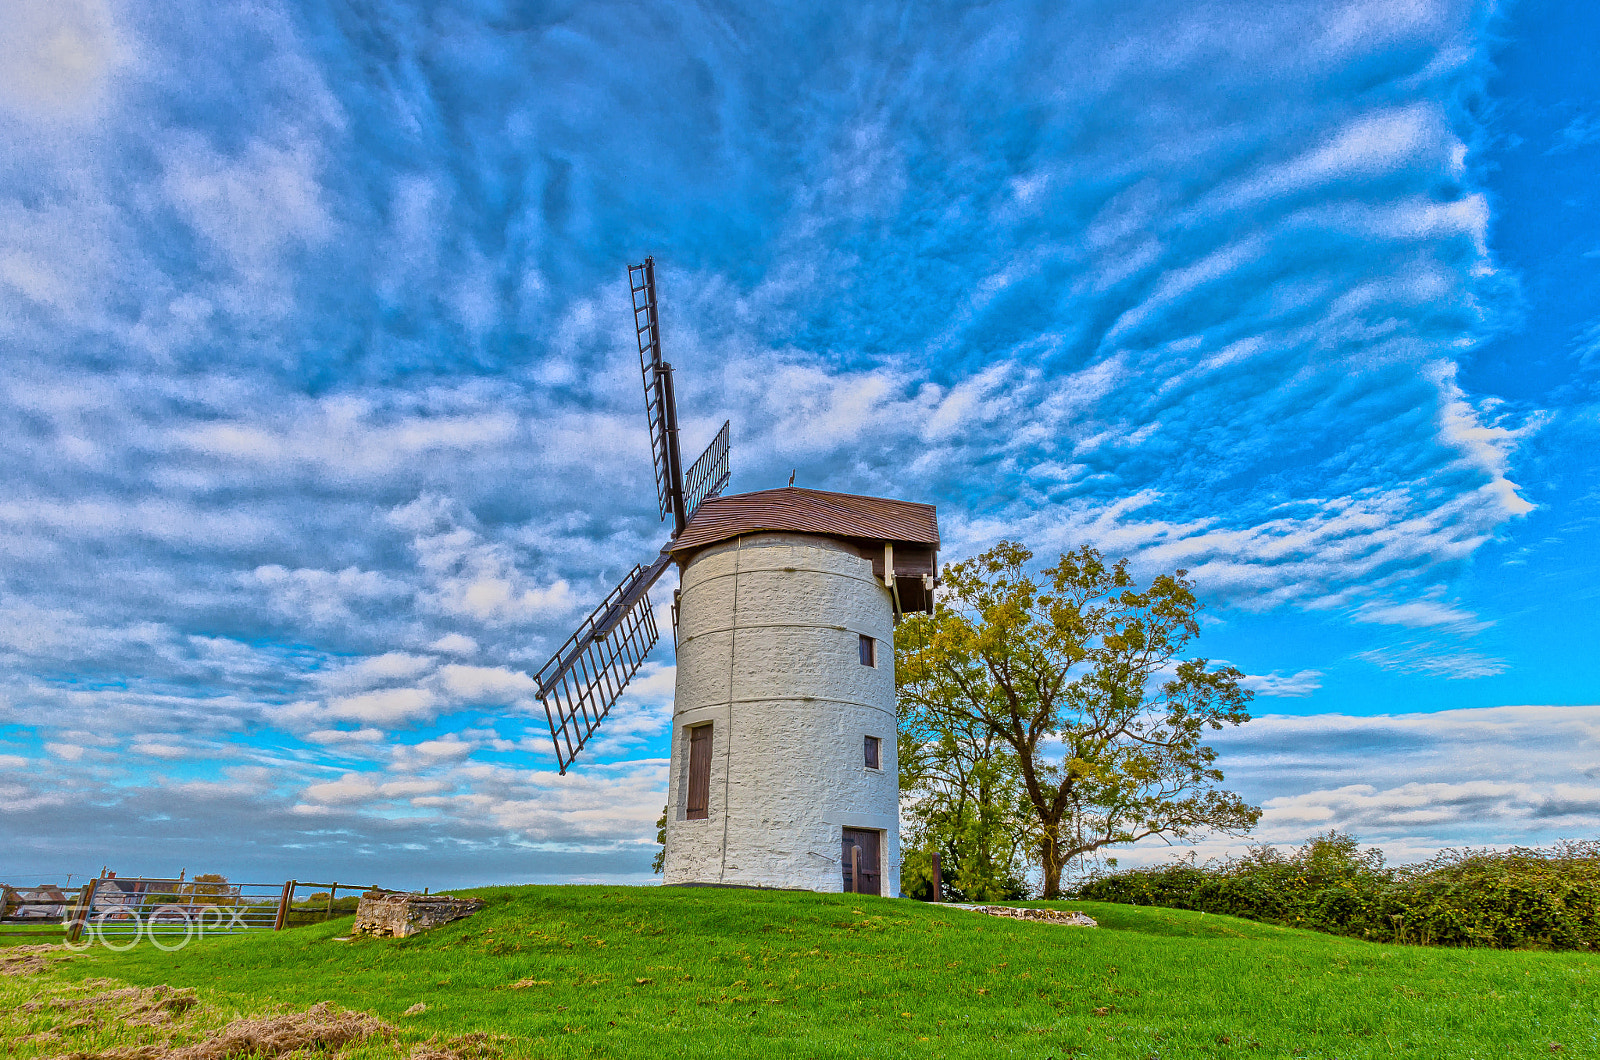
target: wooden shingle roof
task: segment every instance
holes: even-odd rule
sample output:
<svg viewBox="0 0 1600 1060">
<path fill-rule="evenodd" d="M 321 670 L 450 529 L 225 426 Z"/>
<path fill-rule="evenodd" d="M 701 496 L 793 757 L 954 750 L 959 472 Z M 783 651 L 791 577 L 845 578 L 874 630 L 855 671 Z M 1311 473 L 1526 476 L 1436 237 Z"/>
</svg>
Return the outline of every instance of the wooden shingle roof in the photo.
<svg viewBox="0 0 1600 1060">
<path fill-rule="evenodd" d="M 815 534 L 852 539 L 938 547 L 939 539 L 935 508 L 928 504 L 791 487 L 718 497 L 704 502 L 668 550 L 675 554 L 694 550 L 747 533 L 762 531 L 784 531 Z"/>
</svg>

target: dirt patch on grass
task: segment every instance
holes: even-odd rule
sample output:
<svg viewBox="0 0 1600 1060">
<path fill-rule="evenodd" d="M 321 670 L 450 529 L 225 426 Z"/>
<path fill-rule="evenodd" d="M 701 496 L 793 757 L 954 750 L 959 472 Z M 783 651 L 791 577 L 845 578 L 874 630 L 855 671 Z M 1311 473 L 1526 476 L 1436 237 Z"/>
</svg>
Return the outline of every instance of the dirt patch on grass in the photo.
<svg viewBox="0 0 1600 1060">
<path fill-rule="evenodd" d="M 19 1007 L 26 1012 L 36 1012 L 41 1010 L 80 1011 L 92 1018 L 109 1018 L 131 1026 L 152 1026 L 172 1022 L 199 1002 L 193 989 L 177 989 L 163 984 L 149 988 L 126 987 L 80 997 L 58 997 L 25 1002 Z M 107 982 L 92 979 L 88 985 Z"/>
<path fill-rule="evenodd" d="M 77 954 L 65 952 L 60 945 L 41 944 L 0 948 L 0 975 L 8 976 L 36 974 L 43 971 L 53 963 L 74 958 Z"/>
<path fill-rule="evenodd" d="M 496 1060 L 503 1052 L 496 1042 L 505 1040 L 505 1036 L 491 1036 L 480 1032 L 450 1039 L 444 1043 L 432 1042 L 424 1043 L 414 1046 L 409 1055 L 409 1060 Z"/>
</svg>

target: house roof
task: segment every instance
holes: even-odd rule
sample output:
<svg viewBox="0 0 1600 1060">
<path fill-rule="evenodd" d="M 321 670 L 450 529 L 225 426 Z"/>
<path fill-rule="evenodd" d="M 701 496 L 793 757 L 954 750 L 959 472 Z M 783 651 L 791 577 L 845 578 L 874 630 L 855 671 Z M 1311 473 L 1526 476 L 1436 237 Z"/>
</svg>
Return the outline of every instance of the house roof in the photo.
<svg viewBox="0 0 1600 1060">
<path fill-rule="evenodd" d="M 753 531 L 786 531 L 938 547 L 939 539 L 935 508 L 928 504 L 791 487 L 711 498 L 703 503 L 668 550 L 678 555 Z"/>
</svg>

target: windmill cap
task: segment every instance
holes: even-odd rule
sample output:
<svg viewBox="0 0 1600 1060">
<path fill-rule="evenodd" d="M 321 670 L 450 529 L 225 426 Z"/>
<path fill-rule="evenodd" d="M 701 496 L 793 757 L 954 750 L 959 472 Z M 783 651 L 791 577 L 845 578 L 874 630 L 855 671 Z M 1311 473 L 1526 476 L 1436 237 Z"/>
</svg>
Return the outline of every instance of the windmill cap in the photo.
<svg viewBox="0 0 1600 1060">
<path fill-rule="evenodd" d="M 754 531 L 786 531 L 862 540 L 912 544 L 938 549 L 939 537 L 935 507 L 929 504 L 792 487 L 717 497 L 703 502 L 683 531 L 667 548 L 673 554 L 686 553 Z"/>
</svg>

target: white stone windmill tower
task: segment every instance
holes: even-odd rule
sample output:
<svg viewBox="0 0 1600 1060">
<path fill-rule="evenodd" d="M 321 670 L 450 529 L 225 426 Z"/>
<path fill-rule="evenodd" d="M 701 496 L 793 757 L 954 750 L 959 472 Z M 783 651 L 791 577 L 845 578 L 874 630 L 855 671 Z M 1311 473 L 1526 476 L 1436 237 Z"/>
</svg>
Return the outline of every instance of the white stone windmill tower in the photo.
<svg viewBox="0 0 1600 1060">
<path fill-rule="evenodd" d="M 788 487 L 719 497 L 729 478 L 728 423 L 684 475 L 681 468 L 671 366 L 661 359 L 653 259 L 629 270 L 662 518 L 674 516 L 674 532 L 652 563 L 635 567 L 536 675 L 563 774 L 602 721 L 659 636 L 648 592 L 670 563 L 679 564 L 681 584 L 674 601 L 678 664 L 672 733 L 664 876 L 667 884 L 740 885 L 897 895 L 900 890 L 893 625 L 903 613 L 932 609 L 939 538 L 932 505 Z"/>
</svg>

